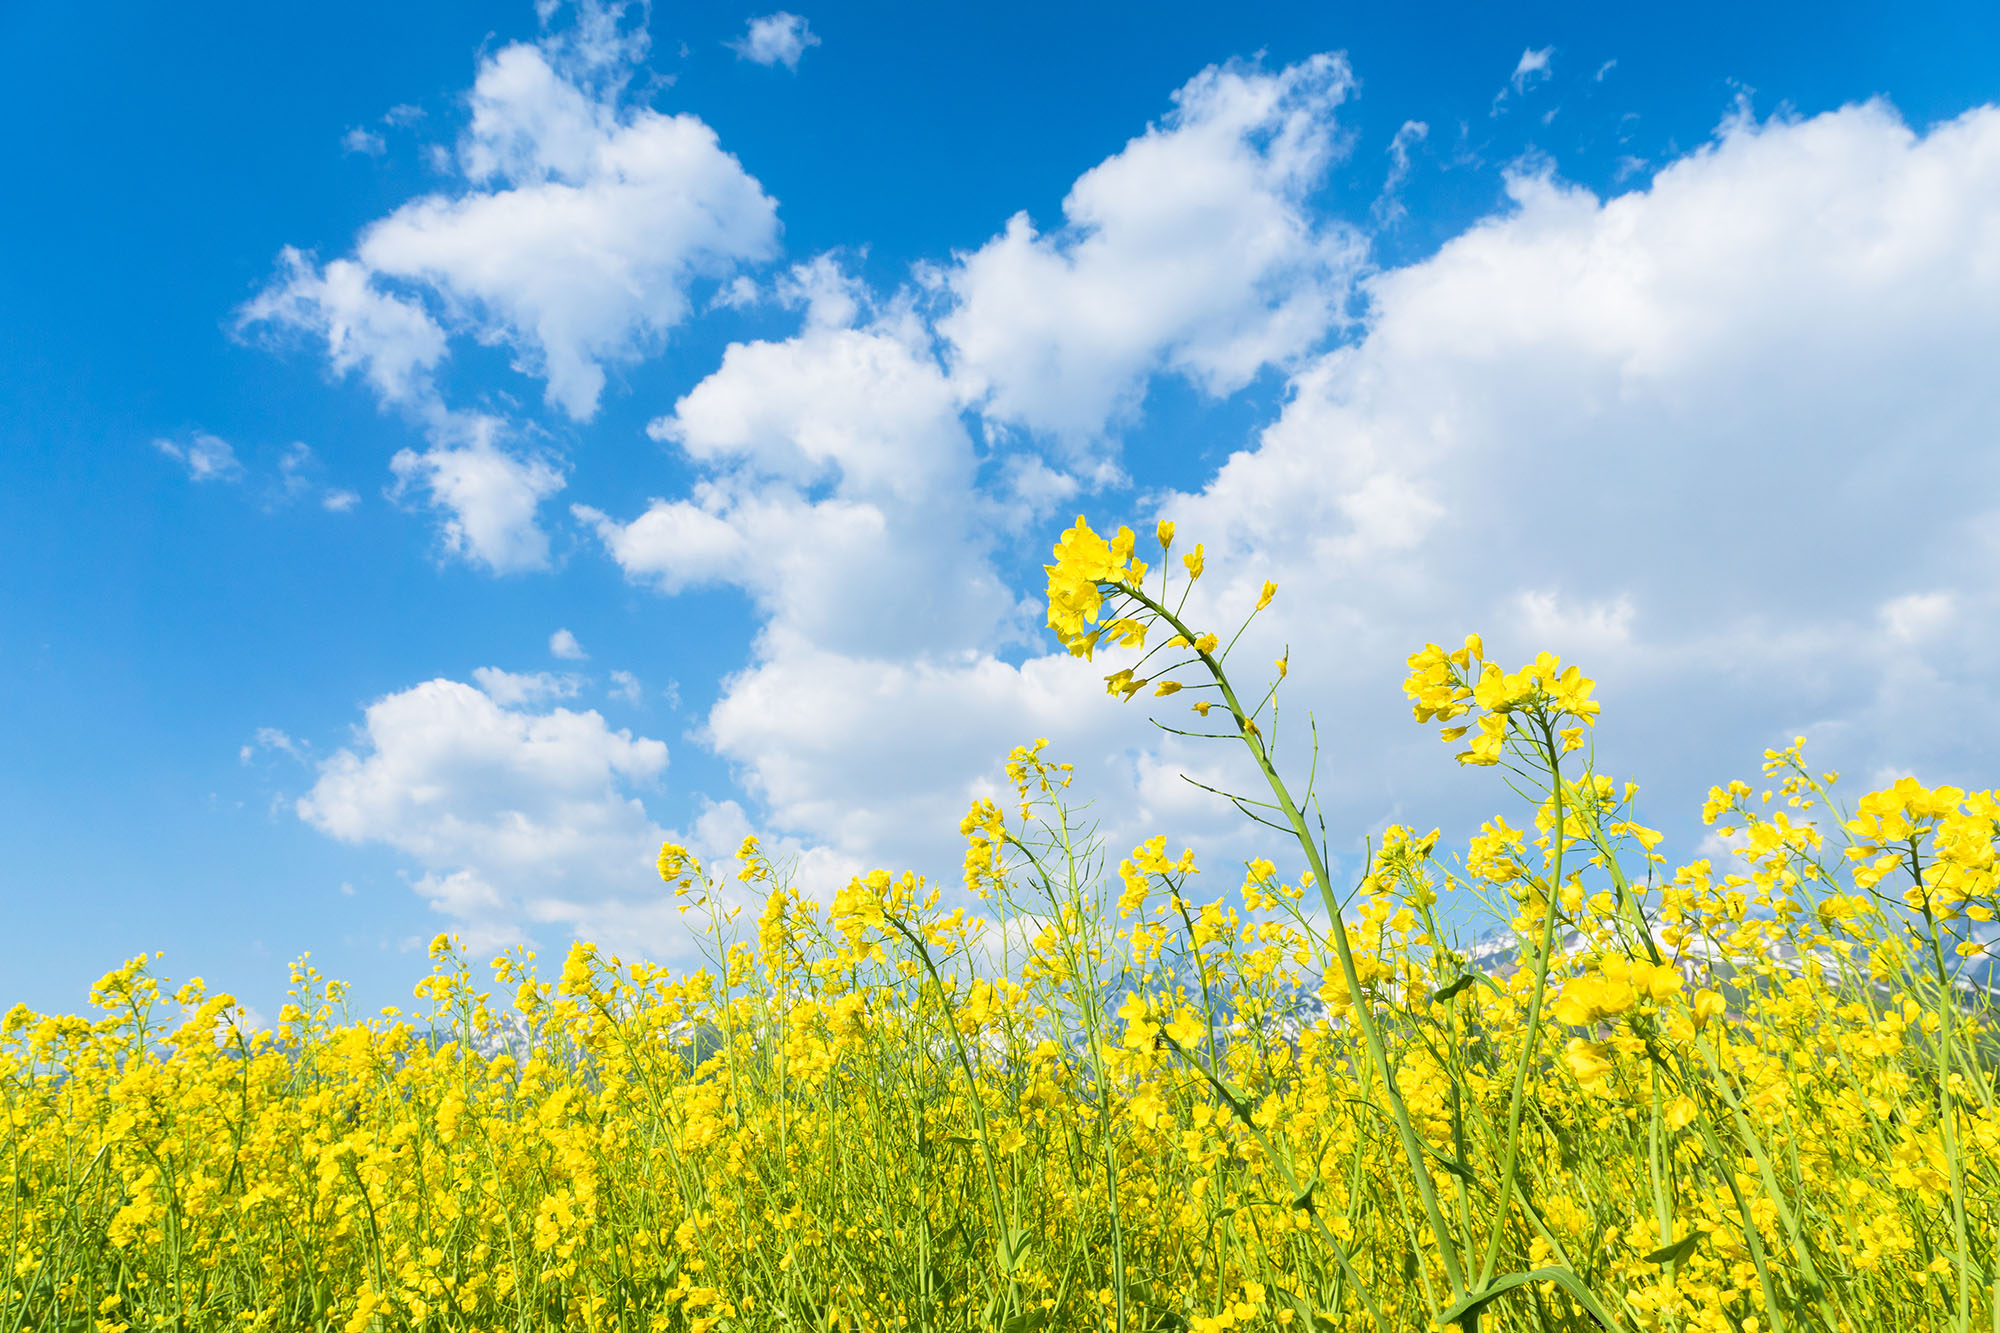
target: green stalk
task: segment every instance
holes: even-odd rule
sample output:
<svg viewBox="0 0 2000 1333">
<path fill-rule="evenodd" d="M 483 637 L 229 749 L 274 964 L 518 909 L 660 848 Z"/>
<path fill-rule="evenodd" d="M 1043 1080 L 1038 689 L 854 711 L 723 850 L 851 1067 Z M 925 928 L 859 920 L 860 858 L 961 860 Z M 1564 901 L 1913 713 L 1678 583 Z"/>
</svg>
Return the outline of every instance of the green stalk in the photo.
<svg viewBox="0 0 2000 1333">
<path fill-rule="evenodd" d="M 1369 1060 L 1383 1080 L 1403 1153 L 1411 1172 L 1456 1300 L 1468 1295 L 1457 1246 L 1441 1210 L 1419 1140 L 1388 1058 L 1379 1027 L 1364 997 L 1344 919 L 1332 891 L 1328 871 L 1302 815 L 1216 658 L 1202 651 L 1199 658 L 1218 687 L 1239 728 L 1240 735 L 1257 764 L 1308 861 L 1329 917 L 1337 958 Z M 1165 606 L 1135 587 L 1122 589 L 1168 623 L 1191 645 L 1199 637 Z"/>
<path fill-rule="evenodd" d="M 1549 765 L 1553 810 L 1553 854 L 1535 982 L 1526 1022 L 1526 1035 L 1512 1085 L 1508 1127 L 1499 1201 L 1477 1283 L 1482 1290 L 1494 1276 L 1519 1168 L 1518 1150 L 1527 1076 L 1541 1040 L 1541 1019 L 1561 902 L 1563 871 L 1565 809 L 1559 757 L 1552 732 L 1546 720 L 1540 718 L 1543 752 Z"/>
</svg>

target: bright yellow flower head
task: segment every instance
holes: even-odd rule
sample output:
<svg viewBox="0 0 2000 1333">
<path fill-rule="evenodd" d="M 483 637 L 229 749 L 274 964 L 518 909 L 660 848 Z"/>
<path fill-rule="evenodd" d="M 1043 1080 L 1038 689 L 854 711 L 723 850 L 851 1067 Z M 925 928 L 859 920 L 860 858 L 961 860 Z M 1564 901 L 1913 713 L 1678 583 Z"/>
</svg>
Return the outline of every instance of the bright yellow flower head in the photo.
<svg viewBox="0 0 2000 1333">
<path fill-rule="evenodd" d="M 1054 549 L 1055 563 L 1044 567 L 1047 575 L 1048 624 L 1066 646 L 1086 636 L 1086 625 L 1095 624 L 1103 603 L 1102 584 L 1133 586 L 1139 577 L 1131 562 L 1135 541 L 1132 531 L 1122 526 L 1109 542 L 1091 529 L 1084 516 L 1079 515 L 1074 526 L 1063 533 Z"/>
</svg>

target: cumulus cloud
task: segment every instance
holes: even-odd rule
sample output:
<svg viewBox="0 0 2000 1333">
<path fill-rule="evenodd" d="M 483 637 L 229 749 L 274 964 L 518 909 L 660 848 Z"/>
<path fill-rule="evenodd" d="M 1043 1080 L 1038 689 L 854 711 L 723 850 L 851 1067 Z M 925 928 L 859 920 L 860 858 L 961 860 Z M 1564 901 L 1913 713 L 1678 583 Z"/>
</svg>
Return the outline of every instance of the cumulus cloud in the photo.
<svg viewBox="0 0 2000 1333">
<path fill-rule="evenodd" d="M 593 904 L 646 904 L 660 895 L 651 863 L 665 832 L 649 818 L 638 793 L 656 782 L 669 763 L 665 743 L 610 728 L 595 711 L 534 710 L 526 705 L 553 692 L 495 688 L 505 673 L 486 673 L 480 687 L 438 678 L 369 704 L 355 741 L 321 763 L 314 787 L 296 803 L 298 816 L 324 833 L 350 843 L 387 845 L 409 856 L 422 872 L 413 887 L 481 948 L 520 941 L 527 922 L 577 923 Z M 676 942 L 664 936 L 647 943 L 662 950 Z"/>
<path fill-rule="evenodd" d="M 741 58 L 766 66 L 782 65 L 794 71 L 806 49 L 822 44 L 821 39 L 811 31 L 806 18 L 787 12 L 781 11 L 767 16 L 750 19 L 744 36 L 727 44 Z"/>
<path fill-rule="evenodd" d="M 1112 710 L 1096 677 L 1070 669 L 1070 659 L 1037 658 L 1017 667 L 985 654 L 955 660 L 933 657 L 894 658 L 821 651 L 794 644 L 732 678 L 707 721 L 707 741 L 742 767 L 747 786 L 769 807 L 774 822 L 859 860 L 950 871 L 958 821 L 973 798 L 996 795 L 999 764 L 1011 748 L 1044 735 L 1060 737 L 1068 757 L 1104 756 L 1105 762 L 1087 764 L 1092 781 L 1106 786 L 1121 781 L 1132 743 L 1144 741 L 1137 716 Z"/>
<path fill-rule="evenodd" d="M 411 860 L 410 887 L 475 951 L 585 937 L 619 953 L 686 965 L 696 960 L 696 940 L 653 867 L 662 841 L 679 841 L 724 874 L 746 834 L 757 833 L 773 858 L 797 866 L 801 882 L 825 894 L 864 868 L 857 859 L 762 828 L 733 801 L 703 801 L 686 829 L 663 828 L 644 803 L 661 789 L 669 758 L 665 743 L 609 726 L 597 712 L 553 705 L 575 694 L 574 679 L 485 668 L 474 673 L 478 686 L 438 678 L 374 700 L 349 743 L 318 764 L 315 784 L 295 805 L 297 816 L 323 833 L 349 843 L 391 847 Z"/>
<path fill-rule="evenodd" d="M 214 481 L 231 482 L 242 480 L 245 470 L 230 444 L 221 438 L 205 432 L 195 432 L 184 442 L 159 437 L 153 441 L 154 448 L 186 469 L 190 480 L 199 483 Z"/>
<path fill-rule="evenodd" d="M 575 509 L 629 576 L 670 592 L 707 585 L 734 585 L 751 594 L 767 618 L 767 634 L 841 651 L 904 652 L 924 646 L 962 649 L 982 644 L 1016 608 L 988 561 L 992 536 L 975 489 L 977 461 L 952 388 L 909 312 L 893 310 L 861 327 L 839 326 L 833 316 L 859 313 L 847 295 L 830 311 L 825 293 L 845 289 L 822 277 L 823 296 L 810 306 L 805 329 L 789 340 L 732 345 L 718 368 L 649 428 L 654 437 L 674 444 L 702 473 L 690 496 L 655 500 L 642 515 L 622 521 L 589 507 Z"/>
<path fill-rule="evenodd" d="M 472 124 L 459 150 L 459 166 L 473 189 L 415 199 L 364 231 L 356 251 L 373 274 L 404 280 L 438 297 L 459 326 L 512 349 L 517 370 L 545 380 L 547 400 L 580 421 L 594 416 L 609 363 L 631 361 L 689 315 L 689 286 L 699 278 L 726 279 L 740 263 L 765 261 L 776 253 L 776 205 L 697 116 L 618 107 L 596 99 L 558 69 L 542 46 L 516 43 L 488 58 L 474 83 Z"/>
<path fill-rule="evenodd" d="M 398 498 L 420 489 L 440 516 L 440 542 L 445 554 L 464 558 L 498 575 L 546 568 L 549 561 L 549 539 L 536 520 L 540 502 L 563 487 L 565 474 L 555 460 L 539 453 L 510 451 L 499 442 L 500 423 L 491 417 L 462 419 L 468 433 L 447 442 L 437 442 L 423 450 L 402 449 L 391 461 Z"/>
<path fill-rule="evenodd" d="M 1484 628 L 1490 648 L 1513 657 L 1552 647 L 1599 673 L 1624 754 L 1654 751 L 1671 790 L 1691 791 L 1774 740 L 1840 718 L 1839 744 L 1856 752 L 1910 745 L 1912 728 L 1946 773 L 1969 752 L 1965 730 L 1924 717 L 1917 698 L 1991 699 L 1990 684 L 1910 655 L 1909 645 L 1976 622 L 1970 608 L 1992 605 L 1995 581 L 1969 556 L 2000 470 L 1989 443 L 2000 424 L 2000 392 L 1976 352 L 1999 334 L 2000 111 L 1985 108 L 1919 136 L 1880 103 L 1799 121 L 1731 118 L 1712 143 L 1661 171 L 1648 188 L 1605 200 L 1542 173 L 1510 180 L 1510 210 L 1471 229 L 1424 262 L 1370 278 L 1365 336 L 1299 373 L 1284 415 L 1199 491 L 1161 504 L 1210 545 L 1210 566 L 1277 578 L 1283 590 L 1259 646 L 1291 642 L 1300 697 L 1381 700 L 1368 728 L 1347 708 L 1344 731 L 1372 760 L 1364 786 L 1394 786 L 1397 765 L 1436 763 L 1412 750 L 1394 708 L 1399 657 L 1424 641 Z"/>
<path fill-rule="evenodd" d="M 445 332 L 420 303 L 378 289 L 364 265 L 343 258 L 321 266 L 298 249 L 287 246 L 280 252 L 278 277 L 238 313 L 241 328 L 267 324 L 308 332 L 323 339 L 329 363 L 338 376 L 359 372 L 383 402 L 401 405 L 425 404 L 433 397 L 433 373 L 448 351 Z"/>
<path fill-rule="evenodd" d="M 386 153 L 387 147 L 386 141 L 382 135 L 365 127 L 352 127 L 344 134 L 341 141 L 343 149 L 346 153 L 378 157 Z"/>
<path fill-rule="evenodd" d="M 642 358 L 690 315 L 697 283 L 727 284 L 742 265 L 762 263 L 777 253 L 776 205 L 697 116 L 661 113 L 627 95 L 647 45 L 643 16 L 589 0 L 574 7 L 541 6 L 542 34 L 483 56 L 470 95 L 470 121 L 454 149 L 437 164 L 455 178 L 450 188 L 411 200 L 361 230 L 351 255 L 324 262 L 294 247 L 281 251 L 274 279 L 237 314 L 240 328 L 303 334 L 319 342 L 335 375 L 360 377 L 382 404 L 405 413 L 425 432 L 427 447 L 402 450 L 391 463 L 400 487 L 421 486 L 441 518 L 443 549 L 498 572 L 539 567 L 547 563 L 547 537 L 538 524 L 537 506 L 564 484 L 560 459 L 501 448 L 494 417 L 450 405 L 437 379 L 455 338 L 504 347 L 518 372 L 542 380 L 545 402 L 578 422 L 595 415 L 611 368 Z M 384 123 L 408 124 L 422 114 L 416 108 L 394 108 Z"/>
<path fill-rule="evenodd" d="M 1931 637 L 1951 624 L 1958 611 L 1958 597 L 1950 592 L 1924 592 L 1900 595 L 1883 603 L 1878 612 L 1883 627 L 1894 640 L 1904 643 L 1918 643 Z"/>
<path fill-rule="evenodd" d="M 1641 764 L 1662 823 L 1773 743 L 1803 732 L 1856 772 L 1923 756 L 1939 778 L 1960 778 L 1993 744 L 1994 689 L 1971 664 L 1990 659 L 1996 608 L 1994 519 L 2000 391 L 1982 356 L 2000 331 L 2000 110 L 1982 110 L 1918 135 L 1879 103 L 1801 121 L 1735 119 L 1640 190 L 1603 199 L 1545 172 L 1512 175 L 1505 207 L 1421 262 L 1369 277 L 1360 336 L 1295 365 L 1282 415 L 1200 487 L 1146 502 L 1209 547 L 1210 576 L 1191 610 L 1201 623 L 1233 624 L 1269 576 L 1281 590 L 1238 654 L 1250 671 L 1290 647 L 1294 706 L 1320 705 L 1321 785 L 1339 852 L 1393 817 L 1464 827 L 1508 798 L 1455 768 L 1433 737 L 1411 725 L 1399 690 L 1402 657 L 1424 642 L 1482 629 L 1495 656 L 1519 660 L 1546 648 L 1579 660 L 1603 681 L 1599 755 L 1612 771 Z M 897 438 L 936 469 L 902 479 L 917 492 L 992 491 L 997 468 L 966 475 L 941 402 L 929 427 L 903 435 L 850 426 L 854 443 L 811 443 L 810 433 L 903 411 L 911 397 L 860 390 L 826 421 L 788 407 L 782 385 L 819 386 L 810 367 L 865 364 L 879 329 L 811 327 L 793 340 L 741 347 L 656 430 L 709 472 L 692 493 L 625 522 L 583 513 L 632 576 L 671 589 L 713 580 L 750 590 L 765 621 L 752 662 L 727 679 L 702 733 L 782 826 L 858 861 L 950 870 L 951 815 L 990 785 L 1006 747 L 1044 733 L 1084 765 L 1094 816 L 1112 842 L 1165 830 L 1216 853 L 1251 848 L 1232 814 L 1177 775 L 1244 790 L 1257 780 L 1232 751 L 1163 738 L 1101 692 L 1106 663 L 999 652 L 1010 616 L 879 616 L 874 603 L 912 607 L 934 565 L 885 563 L 854 593 L 860 534 L 898 534 L 894 482 L 873 450 Z M 790 596 L 783 580 L 820 558 L 839 565 L 834 617 Z M 872 506 L 880 527 L 809 509 L 839 499 Z M 1284 752 L 1304 764 L 1302 718 L 1284 727 Z M 843 635 L 846 614 L 895 634 Z M 996 530 L 1000 507 L 965 510 Z M 973 540 L 956 557 L 986 569 Z"/>
<path fill-rule="evenodd" d="M 588 656 L 575 635 L 566 628 L 560 628 L 551 634 L 549 641 L 549 650 L 552 656 L 565 660 L 585 660 Z"/>
<path fill-rule="evenodd" d="M 1136 408 L 1148 377 L 1160 369 L 1179 374 L 1214 396 L 1238 390 L 1267 365 L 1288 365 L 1315 346 L 1337 319 L 1365 246 L 1351 229 L 1312 215 L 1306 201 L 1338 154 L 1335 108 L 1353 91 L 1353 76 L 1342 58 L 1323 54 L 1276 72 L 1240 65 L 1207 68 L 1174 94 L 1174 108 L 1160 123 L 1078 179 L 1063 203 L 1064 227 L 1043 235 L 1024 212 L 1013 217 L 1001 234 L 930 275 L 953 306 L 938 323 L 956 380 L 990 420 L 1087 443 Z"/>
</svg>

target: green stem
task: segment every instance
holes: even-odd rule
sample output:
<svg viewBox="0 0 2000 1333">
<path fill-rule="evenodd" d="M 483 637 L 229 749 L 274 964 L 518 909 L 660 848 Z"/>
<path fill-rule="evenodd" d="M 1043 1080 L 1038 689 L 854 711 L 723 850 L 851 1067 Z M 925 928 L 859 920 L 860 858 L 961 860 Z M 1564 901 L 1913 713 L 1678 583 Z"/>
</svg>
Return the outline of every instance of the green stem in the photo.
<svg viewBox="0 0 2000 1333">
<path fill-rule="evenodd" d="M 1211 654 L 1196 650 L 1237 723 L 1242 740 L 1254 758 L 1308 862 L 1330 919 L 1330 932 L 1355 1019 L 1371 1064 L 1383 1081 L 1397 1133 L 1456 1300 L 1468 1295 L 1456 1244 L 1439 1205 L 1435 1185 L 1424 1160 L 1422 1148 L 1386 1052 L 1380 1029 L 1365 999 L 1343 917 L 1333 893 L 1327 868 L 1300 810 L 1277 771 L 1259 733 L 1254 730 L 1219 662 Z M 1139 589 L 1125 587 L 1123 591 L 1155 613 L 1192 645 L 1198 637 L 1174 613 Z"/>
</svg>

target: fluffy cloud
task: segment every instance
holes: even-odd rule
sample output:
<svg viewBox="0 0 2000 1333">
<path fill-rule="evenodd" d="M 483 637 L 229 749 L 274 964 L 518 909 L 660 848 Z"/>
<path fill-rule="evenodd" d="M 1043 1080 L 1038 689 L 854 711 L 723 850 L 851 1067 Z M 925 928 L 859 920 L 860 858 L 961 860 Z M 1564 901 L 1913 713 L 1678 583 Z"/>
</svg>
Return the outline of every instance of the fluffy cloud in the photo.
<svg viewBox="0 0 2000 1333">
<path fill-rule="evenodd" d="M 1163 501 L 1187 533 L 1210 542 L 1210 565 L 1279 579 L 1283 592 L 1256 646 L 1294 645 L 1301 697 L 1378 699 L 1369 713 L 1343 708 L 1345 734 L 1372 762 L 1350 791 L 1428 785 L 1395 769 L 1421 763 L 1394 706 L 1397 659 L 1419 643 L 1484 627 L 1491 647 L 1513 656 L 1546 647 L 1578 655 L 1602 677 L 1621 756 L 1652 752 L 1672 793 L 1742 768 L 1762 746 L 1800 731 L 1822 735 L 1856 764 L 1892 750 L 1952 774 L 1985 732 L 1924 713 L 1918 698 L 1952 699 L 1951 715 L 1991 716 L 1991 685 L 1957 663 L 1978 660 L 1996 590 L 1988 562 L 2000 393 L 1981 356 L 1999 333 L 2000 111 L 1985 108 L 1919 136 L 1879 103 L 1801 121 L 1732 119 L 1713 143 L 1662 170 L 1648 189 L 1605 200 L 1541 174 L 1512 179 L 1509 207 L 1421 263 L 1371 278 L 1366 336 L 1301 372 L 1283 416 L 1200 492 Z"/>
<path fill-rule="evenodd" d="M 1270 576 L 1281 592 L 1234 658 L 1250 673 L 1290 646 L 1294 706 L 1320 704 L 1321 785 L 1338 851 L 1393 817 L 1463 826 L 1506 800 L 1410 723 L 1399 689 L 1402 657 L 1421 643 L 1483 628 L 1496 655 L 1524 657 L 1546 647 L 1578 658 L 1605 683 L 1604 760 L 1613 770 L 1644 762 L 1659 819 L 1670 822 L 1707 782 L 1745 771 L 1763 746 L 1806 732 L 1834 763 L 1865 772 L 1904 762 L 1959 779 L 1993 746 L 1994 690 L 1975 667 L 1996 649 L 1995 523 L 2000 387 L 1983 362 L 2000 329 L 2000 159 L 2000 111 L 1982 110 L 1919 135 L 1875 103 L 1804 121 L 1735 119 L 1642 190 L 1604 200 L 1543 173 L 1510 178 L 1507 207 L 1419 263 L 1370 278 L 1362 335 L 1295 368 L 1284 413 L 1200 489 L 1149 504 L 1209 546 L 1210 577 L 1192 609 L 1203 623 L 1232 624 Z M 704 733 L 781 825 L 857 861 L 950 870 L 952 815 L 989 785 L 1006 747 L 1044 733 L 1084 766 L 1095 817 L 1113 844 L 1158 829 L 1208 848 L 1211 858 L 1250 846 L 1227 809 L 1177 776 L 1248 790 L 1256 780 L 1228 747 L 1203 748 L 1148 732 L 1141 703 L 1113 705 L 1096 679 L 1109 665 L 997 654 L 1009 615 L 922 619 L 857 603 L 909 608 L 933 566 L 844 564 L 873 529 L 832 505 L 852 478 L 874 478 L 845 498 L 892 516 L 895 491 L 874 451 L 895 438 L 934 466 L 903 478 L 915 491 L 991 487 L 998 468 L 966 475 L 941 401 L 931 427 L 902 436 L 881 429 L 920 396 L 863 391 L 822 419 L 789 406 L 783 385 L 818 390 L 814 367 L 867 364 L 859 343 L 881 330 L 809 327 L 791 342 L 738 349 L 659 429 L 715 474 L 692 494 L 622 525 L 587 513 L 630 574 L 672 588 L 712 579 L 747 587 L 768 619 L 754 661 L 727 680 Z M 852 637 L 783 582 L 791 576 L 868 625 L 901 633 Z M 1294 713 L 1282 743 L 1302 768 L 1307 733 Z M 961 511 L 994 526 L 1006 520 L 960 496 Z M 983 570 L 976 536 L 958 551 Z M 815 559 L 842 571 L 821 585 Z"/>
<path fill-rule="evenodd" d="M 566 628 L 560 628 L 550 635 L 549 648 L 551 655 L 563 660 L 585 660 L 588 656 L 575 635 Z"/>
<path fill-rule="evenodd" d="M 535 520 L 541 500 L 561 489 L 565 478 L 557 461 L 539 454 L 510 452 L 498 443 L 501 423 L 491 417 L 453 418 L 466 432 L 455 439 L 435 443 L 421 451 L 402 449 L 391 461 L 399 496 L 420 487 L 441 515 L 440 538 L 445 553 L 470 560 L 497 574 L 545 568 L 548 562 L 548 537 Z"/>
<path fill-rule="evenodd" d="M 305 331 L 323 338 L 329 363 L 338 375 L 359 372 L 384 403 L 410 406 L 430 403 L 434 394 L 433 373 L 448 351 L 445 332 L 419 302 L 379 290 L 364 266 L 352 260 L 335 260 L 321 267 L 296 248 L 287 247 L 280 253 L 278 278 L 238 313 L 239 328 L 270 324 Z"/>
<path fill-rule="evenodd" d="M 1025 213 L 1014 216 L 1000 235 L 931 276 L 954 305 L 937 326 L 949 346 L 953 373 L 990 419 L 1084 442 L 1136 407 L 1151 373 L 1167 369 L 1220 396 L 1241 388 L 1265 365 L 1290 363 L 1313 347 L 1336 321 L 1364 246 L 1349 228 L 1313 217 L 1305 201 L 1337 155 L 1335 109 L 1353 90 L 1352 73 L 1339 57 L 1323 55 L 1272 73 L 1244 66 L 1210 67 L 1178 91 L 1168 117 L 1076 181 L 1063 203 L 1064 228 L 1040 235 Z"/>
<path fill-rule="evenodd" d="M 765 261 L 776 253 L 776 206 L 699 118 L 640 109 L 621 111 L 562 74 L 542 47 L 516 43 L 488 58 L 474 83 L 472 124 L 459 151 L 461 169 L 475 187 L 459 195 L 432 195 L 406 204 L 362 233 L 358 259 L 374 274 L 406 280 L 440 299 L 456 324 L 512 348 L 517 369 L 546 380 L 548 400 L 581 421 L 593 416 L 604 384 L 604 364 L 632 359 L 689 314 L 688 286 L 699 277 L 726 278 L 738 263 Z"/>
<path fill-rule="evenodd" d="M 346 842 L 386 844 L 410 856 L 424 873 L 414 887 L 480 947 L 519 940 L 524 921 L 576 923 L 593 904 L 644 905 L 660 896 L 651 863 L 665 832 L 650 819 L 635 792 L 654 783 L 668 765 L 667 747 L 658 741 L 611 729 L 595 711 L 534 711 L 517 705 L 553 691 L 498 688 L 505 673 L 487 673 L 480 688 L 439 678 L 371 703 L 356 741 L 322 763 L 315 786 L 296 804 L 301 819 Z M 664 950 L 675 942 L 664 935 L 645 943 Z"/>
<path fill-rule="evenodd" d="M 473 673 L 478 686 L 437 678 L 370 703 L 351 743 L 318 764 L 315 784 L 294 806 L 300 819 L 342 841 L 393 847 L 415 863 L 410 886 L 473 951 L 586 937 L 615 952 L 686 965 L 696 961 L 697 941 L 658 879 L 653 863 L 663 840 L 679 841 L 724 875 L 745 836 L 757 832 L 769 856 L 796 867 L 800 883 L 826 895 L 864 867 L 858 858 L 759 828 L 734 801 L 704 802 L 685 830 L 665 829 L 648 814 L 644 800 L 659 789 L 669 760 L 665 743 L 610 727 L 598 713 L 551 705 L 576 693 L 574 678 L 482 668 Z M 256 743 L 307 760 L 305 746 L 267 728 Z"/>
<path fill-rule="evenodd" d="M 459 178 L 454 188 L 412 200 L 362 230 L 351 256 L 324 262 L 287 246 L 271 284 L 239 311 L 239 327 L 299 331 L 321 341 L 334 374 L 361 376 L 382 403 L 407 413 L 426 434 L 427 446 L 398 452 L 392 464 L 400 489 L 420 488 L 440 516 L 443 549 L 497 572 L 544 567 L 549 542 L 538 521 L 539 504 L 564 484 L 560 459 L 500 447 L 507 423 L 448 405 L 437 378 L 455 337 L 507 348 L 517 371 L 543 380 L 545 401 L 579 422 L 595 415 L 609 367 L 641 358 L 691 314 L 694 283 L 726 283 L 743 264 L 761 263 L 777 253 L 776 205 L 700 119 L 634 104 L 625 92 L 647 48 L 643 20 L 632 22 L 622 5 L 585 2 L 555 26 L 558 4 L 539 7 L 545 30 L 536 42 L 511 44 L 482 58 L 470 97 L 471 118 L 457 146 L 440 161 Z M 422 113 L 398 107 L 384 121 L 404 125 Z"/>
<path fill-rule="evenodd" d="M 744 36 L 727 44 L 742 58 L 764 66 L 784 65 L 788 69 L 795 70 L 806 49 L 820 44 L 821 39 L 811 31 L 806 18 L 787 12 L 781 11 L 770 15 L 750 20 Z"/>
<path fill-rule="evenodd" d="M 783 639 L 838 651 L 864 653 L 965 650 L 986 643 L 1016 608 L 987 559 L 993 533 L 975 488 L 977 461 L 951 387 L 907 310 L 892 310 L 863 327 L 841 327 L 834 318 L 858 314 L 850 299 L 815 302 L 800 335 L 784 341 L 733 345 L 720 366 L 651 427 L 654 437 L 674 443 L 704 474 L 688 498 L 657 500 L 639 517 L 621 522 L 591 508 L 576 509 L 628 575 L 670 591 L 713 583 L 749 591 L 767 618 L 767 644 Z"/>
</svg>

